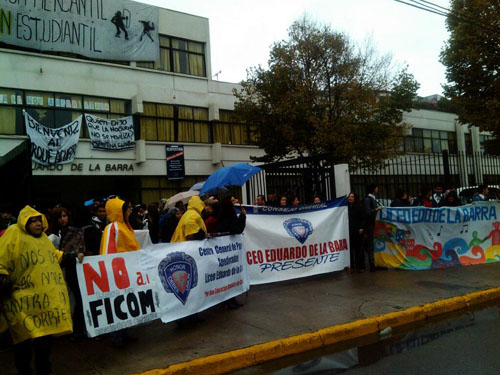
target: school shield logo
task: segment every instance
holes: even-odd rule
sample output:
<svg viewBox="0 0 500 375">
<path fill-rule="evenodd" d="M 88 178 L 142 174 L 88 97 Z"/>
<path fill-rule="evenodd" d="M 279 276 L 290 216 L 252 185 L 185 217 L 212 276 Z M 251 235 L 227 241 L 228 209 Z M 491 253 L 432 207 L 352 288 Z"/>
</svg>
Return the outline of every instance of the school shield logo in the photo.
<svg viewBox="0 0 500 375">
<path fill-rule="evenodd" d="M 158 273 L 164 290 L 168 293 L 173 293 L 180 302 L 185 305 L 191 290 L 197 286 L 198 274 L 195 259 L 183 252 L 175 252 L 167 255 L 160 263 L 158 267 Z"/>
<path fill-rule="evenodd" d="M 310 221 L 303 219 L 296 218 L 292 218 L 287 220 L 282 223 L 286 231 L 290 236 L 295 237 L 302 245 L 306 241 L 309 236 L 313 233 L 313 229 L 312 224 Z"/>
</svg>

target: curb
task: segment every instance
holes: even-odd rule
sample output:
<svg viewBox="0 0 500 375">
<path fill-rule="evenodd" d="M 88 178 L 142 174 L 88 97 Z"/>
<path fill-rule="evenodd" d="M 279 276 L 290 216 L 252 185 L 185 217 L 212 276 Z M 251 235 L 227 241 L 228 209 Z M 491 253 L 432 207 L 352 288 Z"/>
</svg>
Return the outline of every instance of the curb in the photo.
<svg viewBox="0 0 500 375">
<path fill-rule="evenodd" d="M 499 287 L 445 299 L 395 312 L 375 316 L 318 330 L 313 332 L 275 340 L 223 353 L 213 355 L 171 365 L 166 368 L 149 370 L 137 374 L 144 375 L 191 375 L 206 374 L 214 375 L 223 374 L 284 357 L 355 339 L 371 334 L 376 334 L 388 327 L 395 328 L 417 322 L 421 322 L 456 312 L 473 310 L 490 305 L 496 302 L 500 303 L 500 287 Z"/>
</svg>

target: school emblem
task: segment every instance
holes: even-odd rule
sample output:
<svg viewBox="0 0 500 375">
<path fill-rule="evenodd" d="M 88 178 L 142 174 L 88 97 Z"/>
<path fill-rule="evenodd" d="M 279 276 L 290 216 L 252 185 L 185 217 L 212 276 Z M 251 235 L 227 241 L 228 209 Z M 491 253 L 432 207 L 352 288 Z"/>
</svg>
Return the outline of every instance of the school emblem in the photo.
<svg viewBox="0 0 500 375">
<path fill-rule="evenodd" d="M 302 244 L 306 241 L 309 236 L 313 233 L 313 227 L 311 222 L 307 220 L 303 219 L 296 218 L 292 218 L 283 222 L 283 226 L 289 235 L 295 238 Z"/>
<path fill-rule="evenodd" d="M 191 290 L 197 286 L 198 278 L 197 266 L 194 258 L 182 252 L 174 252 L 169 254 L 162 260 L 158 266 L 158 273 L 164 290 L 168 293 L 173 293 L 180 302 L 185 305 Z"/>
</svg>

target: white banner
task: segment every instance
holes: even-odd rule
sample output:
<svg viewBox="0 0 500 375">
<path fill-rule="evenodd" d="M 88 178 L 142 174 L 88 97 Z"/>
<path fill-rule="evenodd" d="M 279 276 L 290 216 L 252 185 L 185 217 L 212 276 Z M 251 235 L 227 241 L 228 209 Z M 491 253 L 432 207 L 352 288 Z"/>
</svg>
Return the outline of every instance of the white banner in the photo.
<svg viewBox="0 0 500 375">
<path fill-rule="evenodd" d="M 295 207 L 262 207 L 252 206 L 246 208 L 247 218 L 244 239 L 244 246 L 246 250 L 246 260 L 249 270 L 250 281 L 252 285 L 279 281 L 342 270 L 350 264 L 347 202 L 347 198 L 341 198 L 334 201 Z"/>
<path fill-rule="evenodd" d="M 88 334 L 92 337 L 147 322 L 160 317 L 163 322 L 169 322 L 204 310 L 221 302 L 245 292 L 249 289 L 248 273 L 243 261 L 244 253 L 241 235 L 219 237 L 201 241 L 193 241 L 170 244 L 157 244 L 138 251 L 99 256 L 84 257 L 83 263 L 77 265 L 77 270 Z"/>
<path fill-rule="evenodd" d="M 0 36 L 0 42 L 13 45 L 44 51 L 54 51 L 69 52 L 92 58 L 101 59 L 135 61 L 155 61 L 159 59 L 159 48 L 158 27 L 159 11 L 156 7 L 129 0 L 53 0 L 31 1 L 2 0 L 0 7 L 0 22 L 2 29 Z"/>
<path fill-rule="evenodd" d="M 77 263 L 77 271 L 88 335 L 92 337 L 150 321 L 159 318 L 159 301 L 155 286 L 152 282 L 153 277 L 141 267 L 140 257 L 140 251 L 85 257 L 83 263 Z"/>
<path fill-rule="evenodd" d="M 235 235 L 211 238 L 207 240 L 155 245 L 141 252 L 141 258 L 144 269 L 151 275 L 153 281 L 158 288 L 159 302 L 161 309 L 161 320 L 166 323 L 199 312 L 245 292 L 249 289 L 249 283 L 247 269 L 244 265 L 244 255 L 242 235 Z"/>
<path fill-rule="evenodd" d="M 118 119 L 103 119 L 93 115 L 85 114 L 85 118 L 89 134 L 91 145 L 91 149 L 95 150 L 116 151 L 126 150 L 135 148 L 135 141 L 133 117 L 129 116 Z"/>
<path fill-rule="evenodd" d="M 73 161 L 78 143 L 82 119 L 82 115 L 72 122 L 64 126 L 57 128 L 48 128 L 40 124 L 26 112 L 24 112 L 26 130 L 31 142 L 31 154 L 32 160 L 40 164 L 45 165 L 67 164 Z"/>
</svg>

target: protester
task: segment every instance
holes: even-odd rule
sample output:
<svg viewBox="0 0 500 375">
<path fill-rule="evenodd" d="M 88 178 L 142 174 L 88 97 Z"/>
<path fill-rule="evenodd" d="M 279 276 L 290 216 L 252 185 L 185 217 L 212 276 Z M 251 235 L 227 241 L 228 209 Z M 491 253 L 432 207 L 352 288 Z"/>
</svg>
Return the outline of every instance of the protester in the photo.
<svg viewBox="0 0 500 375">
<path fill-rule="evenodd" d="M 460 200 L 456 192 L 457 191 L 450 191 L 441 202 L 440 207 L 455 207 L 460 206 L 462 205 Z"/>
<path fill-rule="evenodd" d="M 240 213 L 241 214 L 237 215 L 234 205 L 229 197 L 227 197 L 221 200 L 219 211 L 218 220 L 218 224 L 219 230 L 221 234 L 239 234 L 243 233 L 246 223 L 246 211 L 240 204 Z M 234 297 L 225 302 L 226 306 L 231 309 L 236 309 L 244 305 Z"/>
<path fill-rule="evenodd" d="M 290 201 L 291 201 L 291 205 L 295 207 L 300 205 L 300 201 L 298 197 L 298 196 L 295 195 Z"/>
<path fill-rule="evenodd" d="M 351 192 L 348 196 L 348 207 L 349 229 L 349 235 L 351 248 L 350 251 L 350 260 L 351 268 L 355 269 L 359 272 L 365 272 L 365 263 L 363 243 L 363 235 L 364 231 L 363 227 L 364 223 L 365 215 L 364 209 L 355 192 Z"/>
<path fill-rule="evenodd" d="M 199 196 L 194 196 L 189 199 L 188 208 L 181 218 L 172 237 L 171 242 L 180 242 L 194 240 L 201 240 L 205 238 L 207 232 L 205 224 L 201 216 L 201 214 L 204 208 L 204 205 Z"/>
<path fill-rule="evenodd" d="M 412 204 L 412 206 L 418 206 L 429 207 L 429 208 L 433 207 L 433 205 L 431 199 L 432 193 L 431 189 L 427 188 L 424 187 L 421 191 L 421 195 L 419 197 L 415 198 Z"/>
<path fill-rule="evenodd" d="M 159 212 L 159 208 L 157 204 L 153 203 L 148 206 L 147 211 L 147 220 L 148 224 L 147 228 L 149 231 L 149 233 L 152 243 L 155 244 L 159 242 L 159 219 L 160 221 Z"/>
<path fill-rule="evenodd" d="M 175 205 L 176 209 L 177 207 L 181 213 L 181 215 L 185 213 L 186 212 L 186 208 L 183 202 L 182 201 L 178 201 Z"/>
<path fill-rule="evenodd" d="M 280 199 L 279 204 L 280 207 L 284 207 L 288 206 L 288 199 L 287 197 L 283 195 Z"/>
<path fill-rule="evenodd" d="M 218 222 L 219 207 L 219 203 L 214 200 L 209 198 L 204 201 L 204 220 L 208 235 L 212 235 L 220 232 Z"/>
<path fill-rule="evenodd" d="M 489 196 L 489 190 L 487 185 L 483 184 L 481 185 L 479 185 L 477 193 L 473 196 L 472 200 L 473 202 L 484 201 L 488 201 L 489 199 L 488 194 Z"/>
<path fill-rule="evenodd" d="M 49 235 L 48 237 L 56 249 L 61 249 L 60 245 L 64 239 L 68 230 L 70 221 L 70 216 L 69 212 L 66 208 L 62 207 L 57 207 L 52 210 L 51 219 L 48 231 Z"/>
<path fill-rule="evenodd" d="M 434 188 L 434 194 L 432 194 L 431 199 L 432 207 L 439 207 L 441 203 L 444 198 L 443 192 L 443 188 L 441 185 L 437 184 Z"/>
<path fill-rule="evenodd" d="M 134 231 L 129 222 L 132 210 L 130 202 L 121 200 L 120 198 L 112 198 L 107 201 L 105 206 L 108 219 L 110 223 L 105 227 L 102 238 L 100 248 L 100 255 L 139 250 L 140 246 L 134 235 Z"/>
<path fill-rule="evenodd" d="M 275 207 L 278 206 L 278 202 L 276 200 L 276 194 L 274 193 L 268 193 L 267 196 L 266 202 L 267 206 Z"/>
<path fill-rule="evenodd" d="M 51 352 L 51 336 L 72 333 L 72 325 L 68 294 L 59 263 L 69 268 L 74 266 L 77 257 L 81 263 L 84 253 L 63 253 L 55 248 L 44 232 L 48 227 L 46 217 L 28 205 L 20 211 L 18 225 L 11 225 L 0 239 L 0 298 L 2 313 L 0 317 L 0 332 L 9 329 L 14 345 L 15 365 L 19 374 L 32 374 L 31 359 L 34 351 L 35 361 L 35 369 L 37 374 L 51 374 L 50 356 Z M 54 281 L 50 286 L 45 286 L 41 280 L 44 274 L 50 274 Z M 40 295 L 41 301 L 45 299 L 51 303 L 34 303 L 26 304 L 24 301 L 33 299 L 35 295 Z M 44 323 L 37 327 L 34 323 L 35 316 Z M 55 319 L 46 319 L 45 316 L 53 316 Z M 21 311 L 18 306 L 24 306 Z"/>
<path fill-rule="evenodd" d="M 258 195 L 254 204 L 254 205 L 259 206 L 266 206 L 265 196 L 263 195 Z"/>
<path fill-rule="evenodd" d="M 172 236 L 176 229 L 180 219 L 183 213 L 176 207 L 171 207 L 168 212 L 164 214 L 160 221 L 159 238 L 159 243 L 170 243 Z"/>
<path fill-rule="evenodd" d="M 95 209 L 96 215 L 91 217 L 89 224 L 84 228 L 84 232 L 86 255 L 89 256 L 98 255 L 99 253 L 102 234 L 107 224 L 107 218 L 106 213 L 105 204 L 100 201 Z"/>
<path fill-rule="evenodd" d="M 378 185 L 374 184 L 370 184 L 367 189 L 367 194 L 363 200 L 363 205 L 365 212 L 365 221 L 366 241 L 365 247 L 368 254 L 370 270 L 371 272 L 375 272 L 374 253 L 374 231 L 377 212 L 382 209 L 381 204 L 377 201 L 376 196 L 378 192 Z"/>
<path fill-rule="evenodd" d="M 313 203 L 321 203 L 321 197 L 319 195 L 315 195 L 313 199 Z"/>
<path fill-rule="evenodd" d="M 407 192 L 406 190 L 401 188 L 397 190 L 396 194 L 396 198 L 391 202 L 390 206 L 393 207 L 409 207 L 410 205 Z"/>
<path fill-rule="evenodd" d="M 141 205 L 139 204 L 135 206 L 134 206 L 130 214 L 129 219 L 128 221 L 132 229 L 137 230 L 142 230 L 144 227 L 145 221 L 144 223 L 143 217 L 141 214 Z"/>
<path fill-rule="evenodd" d="M 0 230 L 7 229 L 9 226 L 17 223 L 17 218 L 13 215 L 13 211 L 11 207 L 7 206 L 0 213 Z"/>
</svg>

